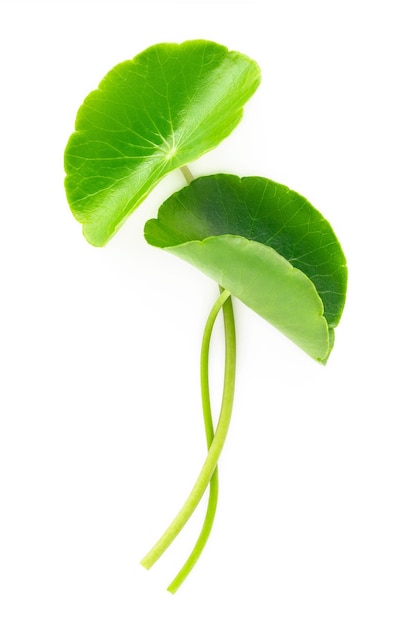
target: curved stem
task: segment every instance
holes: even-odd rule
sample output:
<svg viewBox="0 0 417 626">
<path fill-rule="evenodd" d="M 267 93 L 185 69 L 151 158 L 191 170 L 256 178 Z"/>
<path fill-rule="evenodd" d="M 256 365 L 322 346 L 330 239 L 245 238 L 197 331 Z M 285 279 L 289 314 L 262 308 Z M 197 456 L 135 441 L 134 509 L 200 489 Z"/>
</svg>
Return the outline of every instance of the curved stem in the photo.
<svg viewBox="0 0 417 626">
<path fill-rule="evenodd" d="M 167 588 L 170 593 L 174 594 L 179 588 L 185 580 L 197 562 L 209 538 L 213 525 L 217 507 L 218 495 L 218 468 L 216 466 L 210 482 L 210 488 L 208 504 L 206 513 L 202 529 L 193 549 L 186 562 Z"/>
<path fill-rule="evenodd" d="M 185 166 L 180 167 L 180 171 L 181 171 L 187 183 L 190 184 L 194 179 L 194 177 L 191 171 L 187 165 L 183 165 Z"/>
<path fill-rule="evenodd" d="M 203 414 L 207 445 L 208 450 L 210 448 L 214 435 L 209 386 L 209 353 L 210 343 L 213 327 L 218 314 L 224 303 L 230 295 L 229 293 L 221 290 L 221 295 L 217 300 L 211 311 L 207 320 L 203 335 L 201 350 L 200 367 L 200 377 Z M 209 538 L 213 525 L 217 507 L 219 482 L 218 484 L 218 468 L 216 467 L 209 484 L 209 496 L 206 513 L 201 531 L 193 549 L 184 565 L 167 588 L 169 592 L 175 593 L 192 570 L 199 558 Z"/>
<path fill-rule="evenodd" d="M 233 309 L 229 292 L 223 291 L 214 307 L 217 307 L 219 299 L 221 303 L 219 309 L 223 306 L 225 338 L 225 359 L 224 386 L 222 402 L 218 424 L 205 461 L 198 477 L 187 499 L 179 512 L 165 532 L 140 563 L 148 570 L 159 559 L 185 525 L 200 501 L 215 471 L 226 437 L 231 417 L 234 393 L 236 361 L 236 345 Z M 201 545 L 200 554 L 205 542 Z"/>
</svg>

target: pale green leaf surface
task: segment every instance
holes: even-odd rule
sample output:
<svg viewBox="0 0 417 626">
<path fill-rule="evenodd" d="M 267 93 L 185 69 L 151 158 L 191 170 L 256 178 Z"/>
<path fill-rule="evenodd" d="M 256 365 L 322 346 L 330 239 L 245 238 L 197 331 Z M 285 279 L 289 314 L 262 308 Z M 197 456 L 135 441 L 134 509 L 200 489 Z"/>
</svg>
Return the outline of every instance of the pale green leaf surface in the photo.
<svg viewBox="0 0 417 626">
<path fill-rule="evenodd" d="M 320 361 L 325 361 L 329 352 L 329 336 L 327 323 L 323 315 L 323 305 L 312 282 L 300 271 L 295 268 L 273 249 L 263 244 L 233 235 L 222 235 L 198 241 L 193 241 L 168 248 L 168 251 L 194 265 L 277 328 L 312 357 Z"/>
<path fill-rule="evenodd" d="M 144 199 L 161 178 L 170 171 L 194 160 L 220 143 L 235 127 L 241 119 L 244 105 L 260 83 L 260 72 L 256 63 L 247 57 L 213 42 L 198 40 L 177 44 L 160 44 L 150 47 L 132 60 L 121 63 L 110 71 L 96 90 L 89 94 L 78 112 L 74 132 L 69 139 L 65 153 L 66 191 L 69 204 L 76 219 L 82 223 L 84 235 L 91 244 L 100 246 L 106 243 L 129 215 Z"/>
</svg>

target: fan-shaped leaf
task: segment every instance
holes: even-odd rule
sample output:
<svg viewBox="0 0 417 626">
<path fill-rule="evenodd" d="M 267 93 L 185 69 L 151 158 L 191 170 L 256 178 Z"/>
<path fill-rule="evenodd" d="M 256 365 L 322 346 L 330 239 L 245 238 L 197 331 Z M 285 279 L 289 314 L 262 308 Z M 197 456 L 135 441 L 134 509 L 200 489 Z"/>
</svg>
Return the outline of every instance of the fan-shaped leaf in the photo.
<svg viewBox="0 0 417 626">
<path fill-rule="evenodd" d="M 327 359 L 333 344 L 333 329 L 339 321 L 344 305 L 347 276 L 345 258 L 338 241 L 328 222 L 306 199 L 284 186 L 269 180 L 257 177 L 240 178 L 224 174 L 199 178 L 189 186 L 174 194 L 159 208 L 158 219 L 149 220 L 145 227 L 145 237 L 149 243 L 166 249 L 195 265 L 278 328 L 311 356 L 323 362 Z"/>
<path fill-rule="evenodd" d="M 70 138 L 65 152 L 66 190 L 69 203 L 76 219 L 82 223 L 85 236 L 90 243 L 100 246 L 105 244 L 127 217 L 149 193 L 159 180 L 170 171 L 194 160 L 217 145 L 231 132 L 241 119 L 243 106 L 256 89 L 260 81 L 260 72 L 256 63 L 247 57 L 213 42 L 196 40 L 178 44 L 161 44 L 150 47 L 132 60 L 119 64 L 108 73 L 97 89 L 88 96 L 79 111 L 76 121 L 76 131 Z"/>
<path fill-rule="evenodd" d="M 193 264 L 271 323 L 314 358 L 324 361 L 329 353 L 328 327 L 324 317 L 322 301 L 318 296 L 313 284 L 303 273 L 295 268 L 271 248 L 257 242 L 239 236 L 229 235 L 222 235 L 198 241 L 192 241 L 168 249 L 169 251 Z"/>
</svg>

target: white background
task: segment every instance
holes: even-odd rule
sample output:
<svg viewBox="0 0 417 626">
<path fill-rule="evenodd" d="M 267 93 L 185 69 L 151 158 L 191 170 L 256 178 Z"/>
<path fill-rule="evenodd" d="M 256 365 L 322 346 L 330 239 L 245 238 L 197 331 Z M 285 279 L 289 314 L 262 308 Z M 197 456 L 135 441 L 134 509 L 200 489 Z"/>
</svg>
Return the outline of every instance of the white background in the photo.
<svg viewBox="0 0 417 626">
<path fill-rule="evenodd" d="M 2 3 L 0 11 L 1 81 L 1 187 L 0 254 L 1 258 L 0 621 L 5 626 L 37 624 L 58 626 L 254 624 L 292 626 L 392 625 L 413 626 L 417 623 L 417 439 L 415 385 L 416 52 L 414 2 L 360 1 L 346 2 L 104 3 Z M 199 395 L 198 364 L 201 333 L 217 287 L 193 268 L 146 244 L 141 234 L 145 220 L 155 215 L 161 201 L 184 184 L 178 172 L 168 177 L 103 250 L 88 246 L 68 208 L 63 188 L 63 151 L 81 101 L 114 64 L 134 56 L 152 43 L 208 38 L 252 56 L 262 67 L 263 83 L 247 106 L 242 124 L 221 146 L 191 166 L 195 175 L 220 171 L 268 176 L 301 192 L 330 220 L 345 250 L 351 272 L 347 304 L 328 366 L 321 367 L 237 302 L 238 372 L 234 418 L 220 465 L 220 502 L 213 535 L 194 573 L 174 597 L 164 589 L 185 559 L 199 530 L 203 509 L 150 573 L 138 563 L 183 502 L 205 455 Z M 217 328 L 213 349 L 214 394 L 218 395 L 222 364 L 222 336 Z"/>
</svg>

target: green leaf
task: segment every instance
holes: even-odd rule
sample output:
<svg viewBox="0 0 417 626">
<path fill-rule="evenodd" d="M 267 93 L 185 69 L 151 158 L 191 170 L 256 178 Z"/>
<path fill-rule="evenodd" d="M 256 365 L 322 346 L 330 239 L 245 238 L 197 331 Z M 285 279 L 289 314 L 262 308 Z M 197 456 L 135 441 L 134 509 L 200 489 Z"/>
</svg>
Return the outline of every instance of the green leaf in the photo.
<svg viewBox="0 0 417 626">
<path fill-rule="evenodd" d="M 323 314 L 323 305 L 311 281 L 271 248 L 255 241 L 232 235 L 222 235 L 198 241 L 193 241 L 167 249 L 197 267 L 223 287 L 272 324 L 314 358 L 324 361 L 329 351 L 328 327 Z"/>
<path fill-rule="evenodd" d="M 260 81 L 260 72 L 256 63 L 247 57 L 213 42 L 196 40 L 178 44 L 161 44 L 150 47 L 133 59 L 122 63 L 113 68 L 101 82 L 98 89 L 89 94 L 78 112 L 75 126 L 76 130 L 70 137 L 65 151 L 66 191 L 69 204 L 76 219 L 82 223 L 85 237 L 92 245 L 102 246 L 108 241 L 129 215 L 146 197 L 161 178 L 171 171 L 194 160 L 220 143 L 236 127 L 243 113 L 242 107 L 254 92 Z"/>
<path fill-rule="evenodd" d="M 149 220 L 145 226 L 145 237 L 150 244 L 164 248 L 193 264 L 278 328 L 311 356 L 320 361 L 325 362 L 333 346 L 333 329 L 338 323 L 344 306 L 347 278 L 346 262 L 339 243 L 329 224 L 306 199 L 284 186 L 267 179 L 257 177 L 239 178 L 235 176 L 221 174 L 200 178 L 170 197 L 159 209 L 158 219 Z"/>
</svg>

